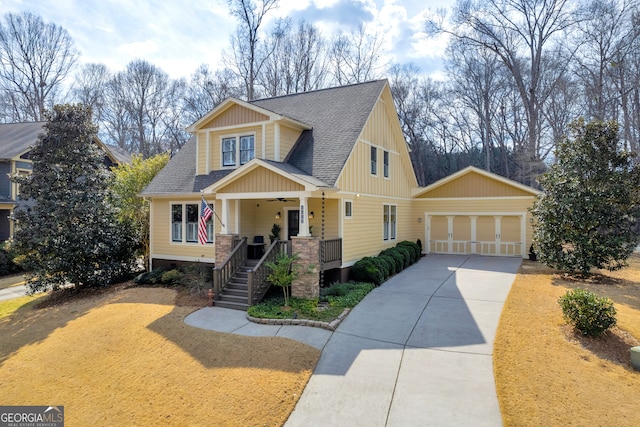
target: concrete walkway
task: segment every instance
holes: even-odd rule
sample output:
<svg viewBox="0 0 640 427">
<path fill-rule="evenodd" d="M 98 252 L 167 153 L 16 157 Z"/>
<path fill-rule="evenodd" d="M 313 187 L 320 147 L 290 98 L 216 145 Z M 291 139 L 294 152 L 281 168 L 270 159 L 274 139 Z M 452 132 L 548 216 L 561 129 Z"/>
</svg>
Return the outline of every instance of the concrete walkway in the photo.
<svg viewBox="0 0 640 427">
<path fill-rule="evenodd" d="M 502 422 L 496 394 L 492 361 L 493 341 L 502 308 L 521 262 L 518 258 L 430 255 L 394 277 L 372 292 L 353 310 L 332 335 L 304 392 L 285 426 L 394 426 L 501 426 Z"/>
<path fill-rule="evenodd" d="M 247 322 L 244 312 L 215 307 L 198 310 L 184 319 L 187 324 L 211 330 L 254 336 L 279 336 L 294 339 L 322 349 L 322 355 L 307 386 L 285 426 L 289 427 L 326 426 L 372 427 L 379 426 L 502 426 L 495 388 L 492 360 L 493 342 L 502 308 L 521 262 L 519 258 L 429 255 L 375 289 L 355 308 L 334 332 L 309 327 L 260 325 Z"/>
</svg>

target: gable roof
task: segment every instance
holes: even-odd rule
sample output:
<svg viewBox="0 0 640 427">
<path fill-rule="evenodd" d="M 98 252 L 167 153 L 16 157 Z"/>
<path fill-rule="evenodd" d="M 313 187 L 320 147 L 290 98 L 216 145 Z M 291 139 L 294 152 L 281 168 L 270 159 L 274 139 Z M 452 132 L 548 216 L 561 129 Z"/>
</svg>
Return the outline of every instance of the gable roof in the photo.
<svg viewBox="0 0 640 427">
<path fill-rule="evenodd" d="M 38 136 L 42 131 L 45 122 L 26 122 L 24 123 L 4 123 L 0 124 L 0 159 L 7 160 L 11 159 L 29 150 L 38 140 Z"/>
<path fill-rule="evenodd" d="M 515 194 L 531 196 L 535 196 L 541 193 L 541 192 L 533 188 L 501 176 L 478 168 L 473 166 L 469 166 L 461 170 L 437 181 L 425 187 L 421 187 L 414 191 L 413 197 L 416 198 L 426 197 L 428 193 L 438 193 L 439 190 L 455 181 L 463 180 L 472 175 L 478 175 L 482 178 L 502 185 L 511 189 Z M 493 194 L 492 197 L 498 197 L 500 196 Z"/>
<path fill-rule="evenodd" d="M 260 100 L 251 101 L 252 104 L 303 123 L 310 123 L 314 128 L 310 131 L 304 131 L 284 161 L 330 185 L 334 185 L 352 150 L 368 118 L 387 82 L 386 79 L 368 82 Z"/>
<path fill-rule="evenodd" d="M 39 137 L 43 132 L 43 127 L 47 122 L 41 121 L 39 122 L 7 123 L 0 124 L 0 160 L 9 160 L 30 150 L 38 141 Z M 95 142 L 105 153 L 109 157 L 114 164 L 130 163 L 130 154 L 125 150 L 118 147 L 110 146 L 103 143 L 96 137 Z"/>
</svg>

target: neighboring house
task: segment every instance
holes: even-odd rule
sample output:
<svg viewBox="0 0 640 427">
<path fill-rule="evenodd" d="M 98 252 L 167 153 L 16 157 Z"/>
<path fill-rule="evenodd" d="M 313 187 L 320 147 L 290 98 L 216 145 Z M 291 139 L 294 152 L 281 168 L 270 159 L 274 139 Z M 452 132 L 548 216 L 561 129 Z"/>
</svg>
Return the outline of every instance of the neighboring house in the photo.
<svg viewBox="0 0 640 427">
<path fill-rule="evenodd" d="M 26 123 L 18 123 L 0 124 L 0 242 L 7 240 L 13 235 L 13 225 L 11 219 L 19 194 L 19 186 L 11 181 L 10 176 L 17 174 L 30 174 L 32 170 L 32 162 L 30 158 L 30 150 L 38 141 L 38 137 L 43 131 L 43 127 L 46 122 L 28 122 Z M 129 162 L 131 157 L 124 150 L 106 145 L 96 138 L 95 141 L 98 146 L 105 151 L 104 163 L 106 167 Z"/>
<path fill-rule="evenodd" d="M 424 253 L 475 253 L 524 257 L 531 240 L 528 209 L 537 191 L 472 167 L 424 188 L 419 188 L 399 122 L 388 82 L 380 80 L 358 84 L 247 102 L 229 97 L 186 130 L 193 136 L 141 194 L 151 201 L 151 267 L 188 262 L 200 262 L 216 266 L 219 276 L 214 276 L 216 297 L 240 265 L 254 265 L 245 259 L 253 254 L 258 259 L 264 252 L 255 250 L 254 241 L 265 240 L 268 252 L 270 234 L 275 223 L 281 228 L 280 240 L 288 243 L 288 251 L 301 254 L 301 261 L 322 270 L 328 280 L 344 279 L 347 269 L 363 256 L 375 255 L 403 240 L 422 240 Z M 207 221 L 208 244 L 197 243 L 201 193 L 220 218 Z M 293 295 L 312 297 L 317 293 L 317 280 L 310 285 L 293 290 Z M 246 267 L 256 274 L 255 267 Z"/>
</svg>

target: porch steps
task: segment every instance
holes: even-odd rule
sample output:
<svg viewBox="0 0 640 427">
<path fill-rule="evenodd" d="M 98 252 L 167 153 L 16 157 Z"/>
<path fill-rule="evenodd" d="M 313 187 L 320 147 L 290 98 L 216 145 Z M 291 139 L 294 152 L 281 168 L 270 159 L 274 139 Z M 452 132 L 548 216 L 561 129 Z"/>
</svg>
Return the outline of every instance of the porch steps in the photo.
<svg viewBox="0 0 640 427">
<path fill-rule="evenodd" d="M 249 308 L 248 299 L 248 271 L 252 269 L 257 263 L 257 260 L 246 260 L 245 262 L 231 279 L 227 285 L 220 294 L 218 300 L 215 301 L 214 305 L 220 307 L 245 311 Z"/>
</svg>

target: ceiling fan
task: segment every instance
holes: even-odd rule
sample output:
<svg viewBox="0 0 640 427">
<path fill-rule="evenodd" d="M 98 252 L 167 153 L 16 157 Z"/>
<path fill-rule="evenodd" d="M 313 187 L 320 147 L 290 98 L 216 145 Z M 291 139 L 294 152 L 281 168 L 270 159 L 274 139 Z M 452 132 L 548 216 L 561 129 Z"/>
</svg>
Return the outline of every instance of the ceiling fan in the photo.
<svg viewBox="0 0 640 427">
<path fill-rule="evenodd" d="M 283 198 L 276 198 L 274 199 L 267 199 L 268 202 L 275 202 L 273 201 L 285 202 L 294 201 L 289 199 Z"/>
</svg>

